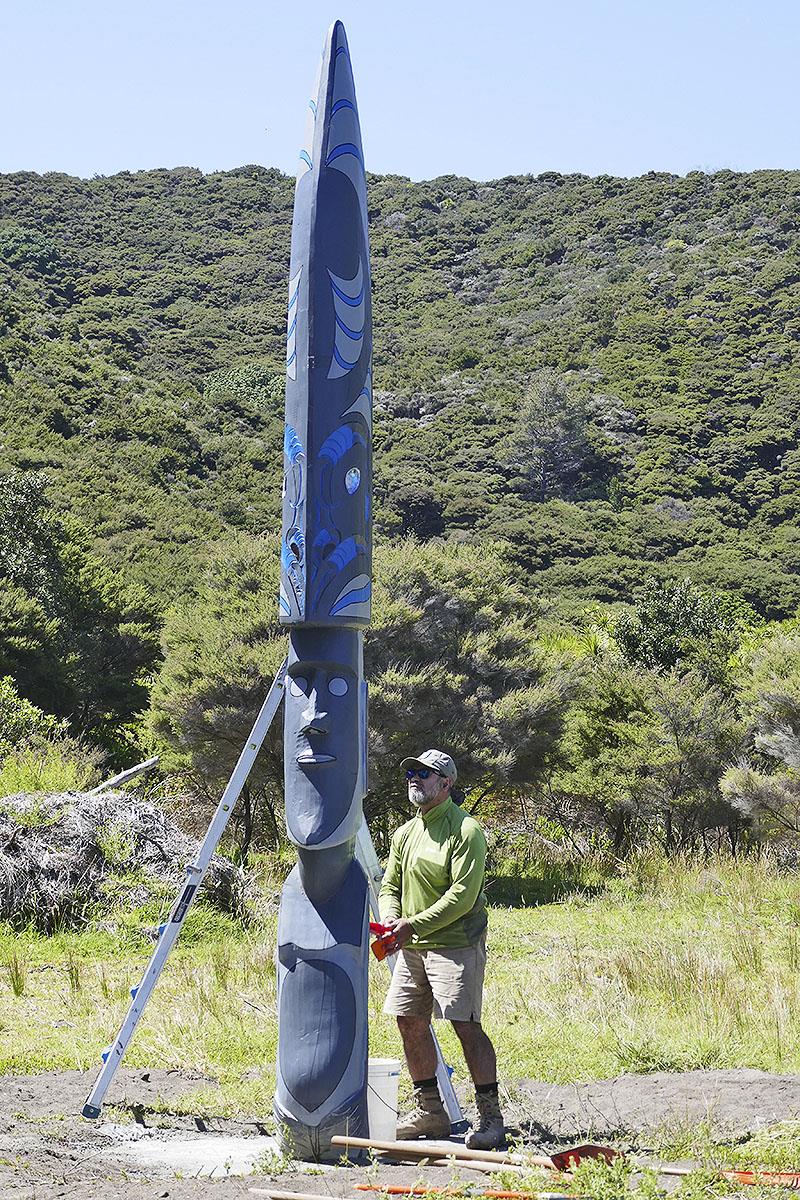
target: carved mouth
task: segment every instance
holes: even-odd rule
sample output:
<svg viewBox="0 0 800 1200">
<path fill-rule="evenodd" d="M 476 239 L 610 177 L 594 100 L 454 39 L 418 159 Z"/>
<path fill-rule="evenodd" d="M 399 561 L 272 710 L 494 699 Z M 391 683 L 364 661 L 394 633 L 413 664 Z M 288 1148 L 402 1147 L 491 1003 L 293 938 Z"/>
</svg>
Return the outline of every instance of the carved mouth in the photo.
<svg viewBox="0 0 800 1200">
<path fill-rule="evenodd" d="M 298 764 L 303 766 L 308 765 L 316 765 L 329 763 L 337 761 L 335 757 L 327 754 L 314 754 L 311 750 L 298 755 L 296 760 Z"/>
</svg>

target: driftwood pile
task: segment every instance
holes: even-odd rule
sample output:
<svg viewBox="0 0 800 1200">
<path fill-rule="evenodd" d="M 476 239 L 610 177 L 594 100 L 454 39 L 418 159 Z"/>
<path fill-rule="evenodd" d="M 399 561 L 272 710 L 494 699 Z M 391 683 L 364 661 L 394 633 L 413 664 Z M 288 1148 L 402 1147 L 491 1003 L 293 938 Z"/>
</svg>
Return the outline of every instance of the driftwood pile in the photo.
<svg viewBox="0 0 800 1200">
<path fill-rule="evenodd" d="M 176 894 L 187 864 L 195 858 L 199 844 L 184 833 L 162 810 L 130 793 L 106 791 L 101 794 L 75 793 L 44 795 L 19 794 L 0 798 L 0 918 L 20 928 L 30 925 L 45 933 L 83 926 L 90 917 L 98 917 L 104 898 L 107 904 L 111 895 L 133 908 L 170 889 Z M 240 912 L 244 902 L 244 880 L 241 871 L 229 861 L 215 855 L 204 880 L 203 896 L 225 912 Z"/>
</svg>

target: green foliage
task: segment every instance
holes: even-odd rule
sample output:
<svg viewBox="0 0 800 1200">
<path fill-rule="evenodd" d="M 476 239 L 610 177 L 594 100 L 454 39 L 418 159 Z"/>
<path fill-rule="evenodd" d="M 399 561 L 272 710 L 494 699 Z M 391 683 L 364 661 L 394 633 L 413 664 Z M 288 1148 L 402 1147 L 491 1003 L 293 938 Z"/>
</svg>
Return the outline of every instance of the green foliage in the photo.
<svg viewBox="0 0 800 1200">
<path fill-rule="evenodd" d="M 6 965 L 10 984 L 13 995 L 18 998 L 24 994 L 27 980 L 27 965 L 24 960 L 14 953 L 9 958 Z"/>
<path fill-rule="evenodd" d="M 584 403 L 570 397 L 564 384 L 553 371 L 543 371 L 524 400 L 512 432 L 510 462 L 522 471 L 531 497 L 540 503 L 555 496 L 569 498 L 575 495 L 582 467 L 589 453 L 586 431 L 586 414 Z"/>
<path fill-rule="evenodd" d="M 720 684 L 726 682 L 732 657 L 740 645 L 744 632 L 757 626 L 757 615 L 745 605 L 695 585 L 689 579 L 662 582 L 651 578 L 645 586 L 633 610 L 622 614 L 614 625 L 614 636 L 627 662 L 649 669 L 681 667 L 695 667 L 710 681 Z"/>
<path fill-rule="evenodd" d="M 53 793 L 85 790 L 96 773 L 96 762 L 84 753 L 77 753 L 68 745 L 56 743 L 36 749 L 26 747 L 13 751 L 4 758 L 0 767 L 0 797 L 27 792 L 48 792 Z"/>
<path fill-rule="evenodd" d="M 67 722 L 44 712 L 18 694 L 11 677 L 0 678 L 0 797 L 23 792 L 58 792 L 83 789 L 95 773 L 99 755 L 70 735 Z"/>
<path fill-rule="evenodd" d="M 89 735 L 125 756 L 124 741 L 119 726 L 145 707 L 147 697 L 145 677 L 159 655 L 156 614 L 141 588 L 124 584 L 113 569 L 92 550 L 89 535 L 72 520 L 59 517 L 48 502 L 43 477 L 15 472 L 0 478 L 0 671 L 14 675 L 23 694 L 42 708 L 67 718 L 75 732 Z"/>
<path fill-rule="evenodd" d="M 99 831 L 96 837 L 97 846 L 106 862 L 111 869 L 125 867 L 134 857 L 135 846 L 133 840 L 126 831 L 117 824 L 111 822 Z"/>
<path fill-rule="evenodd" d="M 800 607 L 800 376 L 793 347 L 800 337 L 800 172 L 720 173 L 622 179 L 549 173 L 480 183 L 449 176 L 418 183 L 395 176 L 369 178 L 375 325 L 375 440 L 376 618 L 366 643 L 373 702 L 371 807 L 399 801 L 393 772 L 409 741 L 444 741 L 460 756 L 471 799 L 529 796 L 557 825 L 625 847 L 641 835 L 675 845 L 704 838 L 714 820 L 738 846 L 747 828 L 791 821 L 795 743 L 800 730 L 799 685 L 755 617 L 786 620 Z M 187 167 L 91 180 L 20 172 L 0 179 L 0 674 L 13 676 L 20 694 L 125 762 L 138 752 L 139 722 L 158 663 L 161 614 L 166 658 L 149 719 L 167 768 L 210 797 L 232 765 L 284 643 L 273 617 L 281 466 L 286 277 L 293 184 L 278 172 L 248 166 L 207 175 Z M 268 746 L 246 803 L 271 814 L 280 808 L 279 745 Z M 609 607 L 605 627 L 581 632 L 576 622 L 588 602 Z M 545 617 L 548 631 L 573 629 L 560 646 L 536 630 Z M 726 792 L 713 777 L 742 768 Z"/>
<path fill-rule="evenodd" d="M 487 571 L 485 555 L 474 547 L 409 540 L 376 549 L 373 622 L 365 634 L 365 668 L 370 688 L 370 777 L 369 814 L 391 807 L 395 822 L 406 801 L 398 764 L 407 753 L 429 744 L 448 747 L 459 761 L 460 783 L 476 789 L 475 797 L 539 778 L 557 756 L 560 730 L 574 683 L 570 674 L 546 659 L 535 643 L 536 609 L 510 577 L 500 549 L 495 550 L 492 572 Z M 198 597 L 168 612 L 164 637 L 165 662 L 153 689 L 151 727 L 166 770 L 180 772 L 210 800 L 228 777 L 273 676 L 285 654 L 286 635 L 277 622 L 278 539 L 256 539 L 238 535 L 211 557 Z M 275 815 L 282 789 L 282 741 L 276 722 L 250 782 L 251 799 L 262 810 L 261 836 L 278 839 Z"/>
<path fill-rule="evenodd" d="M 798 1158 L 800 1151 L 800 1131 L 797 1120 L 780 1123 L 756 1132 L 738 1145 L 730 1149 L 726 1160 L 739 1169 L 769 1171 L 786 1171 L 796 1173 Z"/>
<path fill-rule="evenodd" d="M 447 748 L 459 764 L 459 784 L 469 790 L 468 808 L 473 808 L 479 798 L 541 779 L 558 757 L 559 739 L 568 701 L 575 689 L 574 675 L 557 659 L 549 659 L 536 641 L 538 609 L 514 580 L 503 546 L 478 547 L 440 542 L 421 543 L 411 538 L 376 551 L 373 622 L 365 635 L 365 666 L 370 688 L 370 793 L 368 813 L 388 804 L 395 813 L 407 803 L 398 769 L 402 757 L 431 745 Z"/>
<path fill-rule="evenodd" d="M 0 477 L 0 578 L 46 605 L 53 603 L 53 581 L 58 572 L 58 554 L 55 531 L 48 519 L 44 477 L 39 474 L 14 472 Z"/>
<path fill-rule="evenodd" d="M 577 1196 L 590 1196 L 594 1200 L 618 1200 L 624 1196 L 630 1196 L 634 1200 L 660 1200 L 668 1194 L 659 1184 L 657 1172 L 651 1169 L 636 1169 L 633 1164 L 622 1155 L 609 1162 L 599 1159 L 586 1158 L 576 1167 L 569 1182 L 570 1191 Z"/>
<path fill-rule="evenodd" d="M 754 726 L 756 748 L 763 754 L 791 769 L 800 769 L 800 635 L 796 629 L 778 628 L 760 642 L 742 664 L 741 673 L 742 698 L 749 709 L 750 718 Z"/>
<path fill-rule="evenodd" d="M 555 771 L 550 799 L 554 815 L 562 825 L 604 828 L 616 854 L 627 855 L 636 846 L 660 843 L 669 853 L 704 844 L 707 830 L 725 829 L 735 850 L 742 836 L 741 814 L 718 790 L 722 772 L 746 748 L 745 734 L 734 702 L 696 673 L 635 668 L 619 660 L 611 650 L 586 660 L 583 691 L 568 717 L 565 747 L 568 765 Z"/>
<path fill-rule="evenodd" d="M 800 638 L 794 627 L 770 630 L 742 660 L 739 667 L 741 704 L 748 724 L 750 759 L 743 757 L 727 769 L 721 779 L 721 789 L 728 802 L 767 836 L 800 832 L 800 657 Z"/>
<path fill-rule="evenodd" d="M 65 731 L 65 723 L 46 713 L 18 695 L 13 679 L 6 677 L 0 679 L 0 758 L 5 757 L 17 744 L 57 736 Z"/>
<path fill-rule="evenodd" d="M 519 568 L 564 611 L 574 612 L 585 599 L 624 601 L 654 573 L 738 593 L 768 618 L 787 617 L 800 603 L 800 431 L 796 358 L 800 173 L 724 171 L 623 179 L 550 173 L 479 183 L 450 176 L 418 183 L 397 176 L 369 177 L 375 305 L 376 519 L 380 531 L 510 540 Z M 60 505 L 92 528 L 93 544 L 166 603 L 192 590 L 208 543 L 235 528 L 255 535 L 276 527 L 281 466 L 282 364 L 292 181 L 273 170 L 247 166 L 207 175 L 189 168 L 131 173 L 91 180 L 22 173 L 0 177 L 0 404 L 4 430 L 3 467 L 47 471 Z M 532 497 L 525 477 L 499 453 L 539 381 L 550 377 L 570 403 L 563 415 L 570 437 L 562 475 Z"/>
<path fill-rule="evenodd" d="M 265 694 L 286 653 L 286 635 L 277 622 L 279 547 L 277 538 L 255 538 L 238 533 L 210 554 L 197 597 L 174 606 L 166 615 L 163 639 L 164 663 L 154 682 L 148 723 L 165 771 L 182 779 L 198 794 L 215 803 L 233 768 L 255 720 Z M 241 824 L 239 843 L 246 853 L 256 824 L 262 836 L 274 844 L 279 838 L 280 800 L 283 778 L 281 721 L 275 721 L 249 779 L 245 801 L 236 818 Z"/>
</svg>

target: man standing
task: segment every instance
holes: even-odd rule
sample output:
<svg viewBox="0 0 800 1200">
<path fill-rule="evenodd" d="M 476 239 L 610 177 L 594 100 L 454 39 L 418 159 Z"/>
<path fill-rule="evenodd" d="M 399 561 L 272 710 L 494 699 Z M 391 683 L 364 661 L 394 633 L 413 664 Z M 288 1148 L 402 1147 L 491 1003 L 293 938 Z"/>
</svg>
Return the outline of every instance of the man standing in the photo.
<svg viewBox="0 0 800 1200">
<path fill-rule="evenodd" d="M 380 893 L 381 920 L 392 930 L 399 952 L 383 1011 L 396 1017 L 414 1087 L 413 1108 L 398 1124 L 397 1139 L 449 1137 L 450 1123 L 436 1085 L 436 1053 L 430 1029 L 431 1015 L 450 1020 L 460 1041 L 475 1088 L 479 1123 L 466 1137 L 467 1147 L 492 1150 L 504 1141 L 504 1123 L 499 1105 L 495 1049 L 480 1023 L 486 948 L 487 919 L 484 887 L 486 843 L 480 824 L 453 802 L 450 792 L 458 774 L 452 757 L 439 750 L 427 750 L 418 757 L 404 759 L 409 798 L 419 812 L 395 832 Z"/>
</svg>

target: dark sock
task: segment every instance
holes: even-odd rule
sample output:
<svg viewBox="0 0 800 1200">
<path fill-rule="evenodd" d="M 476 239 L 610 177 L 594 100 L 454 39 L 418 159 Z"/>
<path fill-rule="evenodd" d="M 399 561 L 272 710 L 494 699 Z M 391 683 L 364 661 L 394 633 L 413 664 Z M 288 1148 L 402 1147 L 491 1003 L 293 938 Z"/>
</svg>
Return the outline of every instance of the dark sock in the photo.
<svg viewBox="0 0 800 1200">
<path fill-rule="evenodd" d="M 491 1095 L 498 1096 L 498 1083 L 496 1082 L 480 1085 L 475 1085 L 475 1089 L 476 1095 Z"/>
<path fill-rule="evenodd" d="M 436 1076 L 427 1079 L 417 1080 L 412 1080 L 414 1088 L 431 1088 L 436 1086 Z"/>
</svg>

